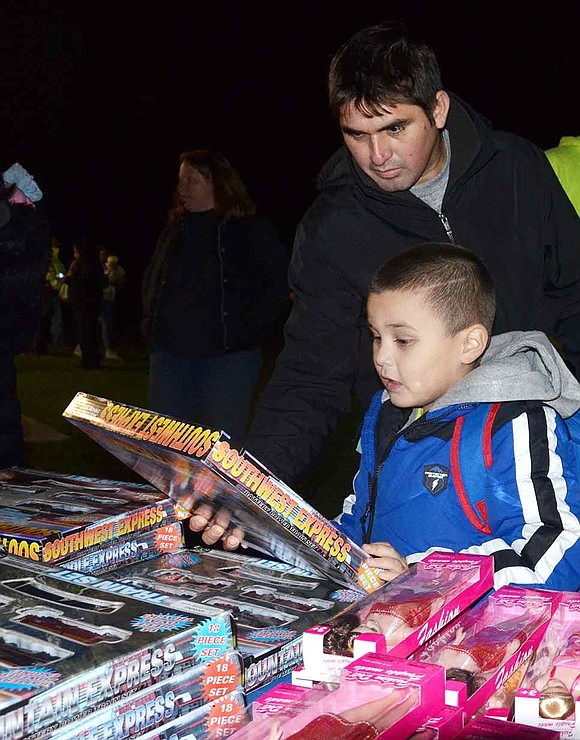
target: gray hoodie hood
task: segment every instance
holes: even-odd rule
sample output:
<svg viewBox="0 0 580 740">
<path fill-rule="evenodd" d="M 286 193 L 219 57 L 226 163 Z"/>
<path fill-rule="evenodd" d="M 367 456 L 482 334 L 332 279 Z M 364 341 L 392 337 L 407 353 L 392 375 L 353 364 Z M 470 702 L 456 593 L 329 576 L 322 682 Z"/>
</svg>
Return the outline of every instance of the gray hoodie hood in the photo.
<svg viewBox="0 0 580 740">
<path fill-rule="evenodd" d="M 453 404 L 480 402 L 488 403 L 514 401 L 539 400 L 552 406 L 563 418 L 567 418 L 580 409 L 580 384 L 568 368 L 555 348 L 544 333 L 539 331 L 511 332 L 493 336 L 479 366 L 471 372 L 432 405 L 431 411 Z"/>
</svg>

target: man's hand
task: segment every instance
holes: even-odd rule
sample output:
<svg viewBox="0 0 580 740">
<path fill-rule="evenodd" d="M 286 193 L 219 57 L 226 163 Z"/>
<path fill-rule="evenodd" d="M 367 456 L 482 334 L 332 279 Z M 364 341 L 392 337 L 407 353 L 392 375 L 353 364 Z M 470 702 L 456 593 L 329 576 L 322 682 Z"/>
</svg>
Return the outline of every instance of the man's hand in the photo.
<svg viewBox="0 0 580 740">
<path fill-rule="evenodd" d="M 200 504 L 193 512 L 189 522 L 189 528 L 195 532 L 203 532 L 202 537 L 203 542 L 208 545 L 213 545 L 221 539 L 225 550 L 236 550 L 239 546 L 246 547 L 244 540 L 245 533 L 240 527 L 234 526 L 230 527 L 232 513 L 225 509 L 221 509 L 215 512 L 209 504 Z"/>
<path fill-rule="evenodd" d="M 398 553 L 390 544 L 383 542 L 367 544 L 362 545 L 362 549 L 370 556 L 366 563 L 378 572 L 379 577 L 384 581 L 389 582 L 402 573 L 409 569 L 405 558 Z"/>
</svg>

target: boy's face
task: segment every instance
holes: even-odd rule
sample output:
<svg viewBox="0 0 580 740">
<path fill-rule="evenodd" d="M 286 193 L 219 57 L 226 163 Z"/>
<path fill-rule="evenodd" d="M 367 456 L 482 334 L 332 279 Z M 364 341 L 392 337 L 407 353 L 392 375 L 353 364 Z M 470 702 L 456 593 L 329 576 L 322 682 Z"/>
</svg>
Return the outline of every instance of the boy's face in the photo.
<svg viewBox="0 0 580 740">
<path fill-rule="evenodd" d="M 471 370 L 470 364 L 466 364 L 465 341 L 467 329 L 454 336 L 449 336 L 445 326 L 425 300 L 423 291 L 395 291 L 370 294 L 367 304 L 368 319 L 373 339 L 373 358 L 375 367 L 394 405 L 403 408 L 429 408 L 432 403 L 446 392 Z"/>
</svg>

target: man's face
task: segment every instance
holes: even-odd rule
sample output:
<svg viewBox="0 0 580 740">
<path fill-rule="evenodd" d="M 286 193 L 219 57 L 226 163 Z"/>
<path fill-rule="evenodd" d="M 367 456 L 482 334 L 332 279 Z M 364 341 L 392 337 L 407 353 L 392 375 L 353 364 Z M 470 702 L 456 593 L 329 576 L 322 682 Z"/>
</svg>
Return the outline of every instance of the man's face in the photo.
<svg viewBox="0 0 580 740">
<path fill-rule="evenodd" d="M 372 336 L 374 365 L 382 383 L 389 393 L 390 399 L 394 406 L 402 408 L 423 408 L 427 410 L 434 401 L 439 398 L 469 372 L 469 365 L 465 364 L 464 345 L 466 329 L 450 337 L 445 326 L 420 291 L 393 290 L 377 294 L 371 292 L 367 304 L 368 321 Z"/>
<path fill-rule="evenodd" d="M 441 136 L 441 131 L 445 125 L 449 108 L 449 98 L 443 90 L 438 92 L 433 113 L 434 123 L 430 122 L 424 110 L 418 105 L 401 103 L 383 107 L 381 114 L 369 117 L 357 109 L 353 103 L 348 104 L 341 113 L 340 124 L 345 143 L 360 168 L 384 191 L 391 192 L 406 190 L 415 185 L 430 181 L 440 173 L 446 161 L 445 146 Z"/>
<path fill-rule="evenodd" d="M 206 177 L 198 170 L 185 162 L 180 165 L 178 180 L 178 191 L 185 209 L 189 212 L 201 212 L 210 210 L 215 207 L 212 181 Z"/>
</svg>

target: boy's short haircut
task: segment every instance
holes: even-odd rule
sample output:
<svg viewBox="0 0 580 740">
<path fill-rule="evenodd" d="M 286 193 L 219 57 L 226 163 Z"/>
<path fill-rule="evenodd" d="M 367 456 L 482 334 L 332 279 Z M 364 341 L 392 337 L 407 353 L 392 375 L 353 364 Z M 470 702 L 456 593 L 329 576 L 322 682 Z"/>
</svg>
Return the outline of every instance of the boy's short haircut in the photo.
<svg viewBox="0 0 580 740">
<path fill-rule="evenodd" d="M 371 279 L 369 290 L 370 294 L 380 294 L 386 291 L 424 291 L 426 300 L 446 327 L 451 337 L 473 324 L 482 324 L 491 335 L 495 312 L 495 291 L 489 272 L 476 255 L 463 247 L 446 243 L 424 243 L 402 252 L 386 262 L 376 271 Z"/>
</svg>

